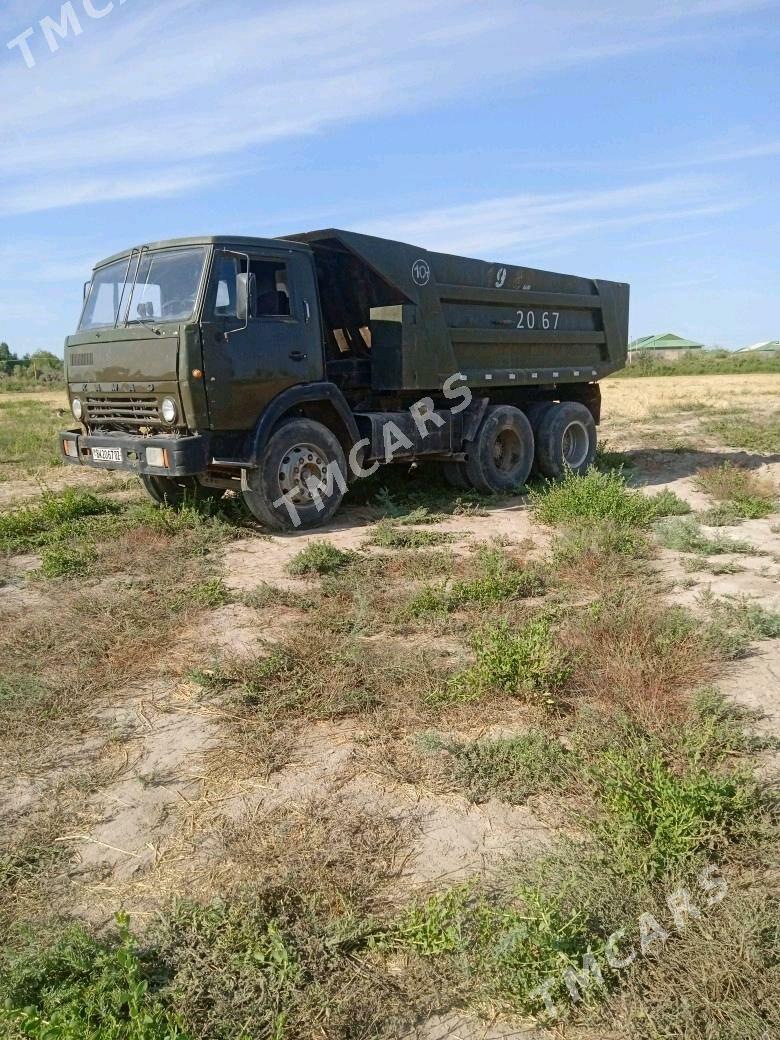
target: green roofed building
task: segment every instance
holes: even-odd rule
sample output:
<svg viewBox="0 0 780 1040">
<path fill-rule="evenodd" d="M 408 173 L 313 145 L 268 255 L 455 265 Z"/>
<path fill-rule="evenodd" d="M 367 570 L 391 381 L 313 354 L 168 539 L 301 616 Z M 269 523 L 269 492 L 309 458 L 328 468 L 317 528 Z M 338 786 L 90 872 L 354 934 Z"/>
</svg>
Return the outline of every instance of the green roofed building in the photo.
<svg viewBox="0 0 780 1040">
<path fill-rule="evenodd" d="M 736 353 L 748 353 L 764 357 L 776 357 L 780 356 L 780 340 L 772 340 L 768 341 L 764 341 L 748 346 L 742 348 Z"/>
<path fill-rule="evenodd" d="M 688 352 L 704 349 L 704 344 L 689 340 L 672 333 L 666 333 L 642 337 L 629 343 L 629 361 L 645 352 L 652 352 L 652 356 L 662 360 L 676 360 Z"/>
</svg>

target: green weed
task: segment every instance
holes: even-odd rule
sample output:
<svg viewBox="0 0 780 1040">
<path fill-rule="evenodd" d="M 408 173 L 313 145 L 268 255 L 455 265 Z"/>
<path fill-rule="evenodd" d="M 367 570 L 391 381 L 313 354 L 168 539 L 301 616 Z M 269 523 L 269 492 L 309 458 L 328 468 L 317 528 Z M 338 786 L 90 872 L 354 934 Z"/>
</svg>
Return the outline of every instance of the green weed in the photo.
<svg viewBox="0 0 780 1040">
<path fill-rule="evenodd" d="M 659 522 L 655 529 L 658 540 L 663 547 L 674 551 L 704 555 L 720 555 L 730 553 L 757 554 L 757 550 L 748 542 L 731 539 L 721 535 L 710 537 L 704 534 L 696 520 L 689 518 L 673 518 Z"/>
<path fill-rule="evenodd" d="M 542 595 L 547 587 L 540 570 L 533 568 L 522 568 L 498 549 L 487 548 L 479 551 L 477 559 L 479 574 L 474 579 L 454 581 L 450 586 L 426 586 L 412 598 L 403 611 L 404 616 L 421 617 L 431 614 L 443 615 L 470 606 L 484 607 L 497 603 Z"/>
<path fill-rule="evenodd" d="M 453 759 L 453 780 L 464 789 L 471 800 L 478 803 L 494 797 L 511 804 L 522 804 L 531 795 L 543 791 L 559 789 L 570 780 L 572 773 L 571 756 L 560 743 L 537 729 L 516 736 L 465 742 L 442 739 L 432 739 L 427 743 L 430 748 L 446 751 Z"/>
<path fill-rule="evenodd" d="M 356 553 L 339 549 L 331 543 L 326 541 L 315 541 L 294 556 L 288 565 L 287 572 L 294 576 L 320 575 L 333 574 L 358 558 Z"/>
<path fill-rule="evenodd" d="M 474 637 L 472 644 L 476 659 L 474 664 L 451 681 L 452 687 L 463 697 L 478 697 L 490 692 L 525 698 L 546 705 L 552 704 L 572 673 L 572 666 L 567 654 L 556 638 L 550 617 L 539 615 L 515 630 L 505 620 L 487 626 Z"/>
<path fill-rule="evenodd" d="M 382 521 L 375 526 L 367 544 L 387 549 L 417 549 L 443 545 L 453 541 L 452 535 L 440 532 L 420 530 L 403 527 L 399 528 L 389 521 Z"/>
<path fill-rule="evenodd" d="M 0 1027 L 6 1037 L 33 1040 L 187 1040 L 188 1036 L 175 1013 L 165 1005 L 152 989 L 150 974 L 141 959 L 131 936 L 126 918 L 120 915 L 118 919 L 118 940 L 112 943 L 99 943 L 78 926 L 70 929 L 51 944 L 4 957 L 0 977 Z"/>
<path fill-rule="evenodd" d="M 613 746 L 601 752 L 588 770 L 595 784 L 595 797 L 606 815 L 597 832 L 601 841 L 611 849 L 616 860 L 627 874 L 638 873 L 661 877 L 673 871 L 688 868 L 706 853 L 712 855 L 723 849 L 758 809 L 759 799 L 756 785 L 746 772 L 721 773 L 693 763 L 675 770 L 661 748 L 653 739 L 629 736 L 624 746 Z"/>
</svg>

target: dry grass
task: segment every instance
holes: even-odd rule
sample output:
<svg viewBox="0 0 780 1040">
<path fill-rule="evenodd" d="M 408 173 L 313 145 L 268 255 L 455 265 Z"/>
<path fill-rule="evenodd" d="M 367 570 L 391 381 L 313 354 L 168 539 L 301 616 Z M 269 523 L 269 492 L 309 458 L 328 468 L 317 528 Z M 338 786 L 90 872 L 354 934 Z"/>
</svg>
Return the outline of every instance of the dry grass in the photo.
<svg viewBox="0 0 780 1040">
<path fill-rule="evenodd" d="M 699 470 L 695 482 L 697 487 L 718 502 L 731 501 L 747 498 L 754 498 L 772 503 L 777 495 L 777 489 L 769 477 L 763 477 L 747 468 L 727 462 L 717 466 L 706 467 Z"/>
<path fill-rule="evenodd" d="M 360 803 L 345 795 L 312 796 L 300 802 L 291 801 L 270 810 L 259 807 L 249 811 L 241 820 L 224 828 L 220 868 L 231 886 L 282 887 L 298 892 L 316 893 L 319 905 L 334 914 L 353 912 L 371 914 L 387 908 L 397 893 L 394 889 L 403 866 L 405 850 L 413 833 L 413 820 L 392 814 L 382 805 Z"/>
<path fill-rule="evenodd" d="M 651 726 L 682 715 L 689 691 L 709 681 L 720 669 L 694 620 L 684 612 L 668 607 L 645 591 L 627 587 L 594 604 L 576 619 L 572 619 L 562 635 L 576 665 L 570 688 L 575 699 L 604 707 L 608 711 L 621 710 Z"/>
</svg>

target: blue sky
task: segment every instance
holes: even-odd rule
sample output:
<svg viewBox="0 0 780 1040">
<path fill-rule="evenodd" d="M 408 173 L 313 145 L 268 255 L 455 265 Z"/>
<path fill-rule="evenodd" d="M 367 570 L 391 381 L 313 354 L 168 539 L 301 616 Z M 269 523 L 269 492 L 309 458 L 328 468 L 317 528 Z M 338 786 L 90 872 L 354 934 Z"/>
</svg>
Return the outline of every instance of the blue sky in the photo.
<svg viewBox="0 0 780 1040">
<path fill-rule="evenodd" d="M 591 1 L 403 0 L 381 5 L 360 0 L 299 0 L 284 4 L 230 0 L 71 0 L 81 33 L 69 32 L 52 54 L 39 20 L 61 18 L 60 0 L 5 0 L 0 17 L 0 337 L 17 350 L 61 349 L 79 314 L 82 284 L 96 260 L 142 241 L 200 233 L 281 234 L 335 225 L 398 238 L 429 248 L 632 283 L 632 336 L 670 330 L 713 344 L 735 347 L 780 335 L 780 0 Z M 5 47 L 26 30 L 33 67 L 28 69 L 21 46 Z"/>
</svg>

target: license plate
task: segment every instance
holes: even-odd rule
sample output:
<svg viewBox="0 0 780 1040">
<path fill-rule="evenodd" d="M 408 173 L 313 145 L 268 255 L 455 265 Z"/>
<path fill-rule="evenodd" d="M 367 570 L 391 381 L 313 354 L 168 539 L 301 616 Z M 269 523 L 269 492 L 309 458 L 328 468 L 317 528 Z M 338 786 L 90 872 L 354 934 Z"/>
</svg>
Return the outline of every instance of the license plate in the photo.
<svg viewBox="0 0 780 1040">
<path fill-rule="evenodd" d="M 92 447 L 92 456 L 94 461 L 103 462 L 107 462 L 122 463 L 122 450 L 118 448 Z"/>
</svg>

